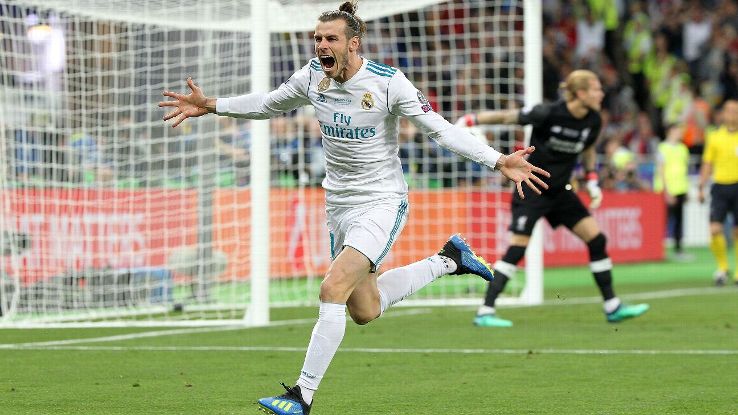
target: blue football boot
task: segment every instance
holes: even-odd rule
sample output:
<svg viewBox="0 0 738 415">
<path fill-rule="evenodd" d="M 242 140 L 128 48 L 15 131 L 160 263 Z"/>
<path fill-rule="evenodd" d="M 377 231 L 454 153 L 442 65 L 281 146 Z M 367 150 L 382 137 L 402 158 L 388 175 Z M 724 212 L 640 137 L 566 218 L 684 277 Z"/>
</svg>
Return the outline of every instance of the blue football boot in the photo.
<svg viewBox="0 0 738 415">
<path fill-rule="evenodd" d="M 458 233 L 450 237 L 438 254 L 452 259 L 457 265 L 457 270 L 451 274 L 457 275 L 464 274 L 474 274 L 488 281 L 492 281 L 494 277 L 493 271 L 489 264 L 481 257 L 476 255 L 468 244 Z"/>
<path fill-rule="evenodd" d="M 258 402 L 260 409 L 268 414 L 275 415 L 309 415 L 311 405 L 309 405 L 303 400 L 300 388 L 299 386 L 289 387 L 282 383 L 282 385 L 285 389 L 287 393 L 274 397 L 268 397 L 259 399 Z"/>
</svg>

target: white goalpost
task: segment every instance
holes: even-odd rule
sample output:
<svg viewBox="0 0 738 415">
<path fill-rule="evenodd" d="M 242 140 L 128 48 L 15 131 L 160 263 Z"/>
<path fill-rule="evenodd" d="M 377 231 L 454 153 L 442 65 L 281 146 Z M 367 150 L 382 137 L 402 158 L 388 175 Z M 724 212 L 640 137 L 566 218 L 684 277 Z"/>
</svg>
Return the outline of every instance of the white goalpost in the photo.
<svg viewBox="0 0 738 415">
<path fill-rule="evenodd" d="M 270 308 L 316 304 L 320 282 L 331 258 L 321 182 L 324 170 L 320 131 L 308 107 L 268 121 L 246 121 L 213 116 L 187 120 L 175 130 L 162 121 L 164 111 L 156 106 L 163 90 L 184 91 L 189 76 L 210 96 L 230 96 L 276 88 L 313 56 L 312 32 L 320 12 L 337 8 L 341 1 L 245 0 L 194 2 L 179 0 L 13 0 L 0 3 L 0 216 L 0 327 L 105 326 L 264 325 L 270 322 Z M 360 0 L 358 13 L 369 25 L 361 53 L 367 58 L 399 68 L 424 92 L 435 110 L 452 122 L 465 112 L 530 105 L 541 101 L 541 0 L 415 1 Z M 499 175 L 445 151 L 404 120 L 401 124 L 400 156 L 410 189 L 410 221 L 383 266 L 399 266 L 436 253 L 451 233 L 461 232 L 479 253 L 494 263 L 507 247 L 511 187 Z M 480 305 L 487 285 L 477 277 L 443 277 L 401 304 L 406 305 Z M 534 235 L 524 267 L 512 281 L 500 304 L 538 304 L 542 302 L 542 237 Z M 526 142 L 523 128 L 495 127 L 480 131 L 489 144 L 506 153 Z"/>
</svg>

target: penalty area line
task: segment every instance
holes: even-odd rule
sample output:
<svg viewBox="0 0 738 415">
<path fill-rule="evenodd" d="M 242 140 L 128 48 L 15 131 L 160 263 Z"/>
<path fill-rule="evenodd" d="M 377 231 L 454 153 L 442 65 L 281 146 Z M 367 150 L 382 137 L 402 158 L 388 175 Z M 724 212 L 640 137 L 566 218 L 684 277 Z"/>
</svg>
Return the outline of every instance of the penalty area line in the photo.
<svg viewBox="0 0 738 415">
<path fill-rule="evenodd" d="M 218 327 L 190 328 L 167 330 L 159 330 L 101 337 L 68 339 L 39 342 L 0 344 L 0 350 L 12 350 L 35 349 L 58 347 L 62 347 L 77 344 L 96 343 L 125 341 L 144 338 L 149 338 L 180 335 L 231 331 L 284 326 L 291 326 L 305 324 L 313 324 L 317 321 L 314 317 L 309 319 L 305 319 L 283 320 L 270 322 L 268 326 L 250 326 L 234 325 Z M 418 309 L 400 310 L 385 314 L 382 318 L 391 318 L 432 313 L 430 309 Z"/>
</svg>

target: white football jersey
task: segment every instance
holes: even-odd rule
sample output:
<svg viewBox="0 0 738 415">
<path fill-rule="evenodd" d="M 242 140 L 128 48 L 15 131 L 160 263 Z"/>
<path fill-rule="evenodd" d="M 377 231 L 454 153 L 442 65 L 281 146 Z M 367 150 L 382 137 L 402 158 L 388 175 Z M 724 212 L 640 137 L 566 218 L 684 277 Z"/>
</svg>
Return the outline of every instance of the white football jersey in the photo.
<svg viewBox="0 0 738 415">
<path fill-rule="evenodd" d="M 333 205 L 356 205 L 389 198 L 404 198 L 408 192 L 398 153 L 399 117 L 405 116 L 426 134 L 437 139 L 449 130 L 459 130 L 433 111 L 428 101 L 398 69 L 363 58 L 362 66 L 356 74 L 342 84 L 325 76 L 317 58 L 313 58 L 277 89 L 267 94 L 253 94 L 231 98 L 219 98 L 216 106 L 218 114 L 255 119 L 267 118 L 312 103 L 321 129 L 326 161 L 326 176 L 322 183 L 326 191 L 326 203 Z M 466 156 L 493 167 L 500 154 L 485 145 Z"/>
</svg>

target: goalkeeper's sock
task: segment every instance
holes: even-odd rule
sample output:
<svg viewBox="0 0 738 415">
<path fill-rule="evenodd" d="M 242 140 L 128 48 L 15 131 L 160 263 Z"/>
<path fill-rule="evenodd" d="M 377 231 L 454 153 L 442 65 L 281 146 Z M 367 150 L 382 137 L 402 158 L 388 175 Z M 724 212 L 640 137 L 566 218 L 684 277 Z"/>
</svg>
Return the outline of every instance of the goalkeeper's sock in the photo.
<svg viewBox="0 0 738 415">
<path fill-rule="evenodd" d="M 447 258 L 436 254 L 423 260 L 399 268 L 395 268 L 385 272 L 377 279 L 377 285 L 380 296 L 380 309 L 382 314 L 388 308 L 412 294 L 439 277 L 456 271 L 457 266 L 453 261 Z"/>
<path fill-rule="evenodd" d="M 607 253 L 606 248 L 607 239 L 601 232 L 598 235 L 587 243 L 590 260 L 590 269 L 603 298 L 606 301 L 613 299 L 615 296 L 612 284 L 612 262 Z"/>
<path fill-rule="evenodd" d="M 724 235 L 721 233 L 717 233 L 719 234 L 712 235 L 711 239 L 710 248 L 717 262 L 718 269 L 722 271 L 728 271 L 727 246 L 726 241 Z M 736 249 L 738 252 L 738 247 Z"/>
<path fill-rule="evenodd" d="M 612 282 L 612 277 L 611 269 L 603 270 L 598 272 L 592 271 L 596 283 L 599 289 L 604 300 L 607 301 L 615 297 L 614 290 Z"/>
<path fill-rule="evenodd" d="M 606 314 L 610 314 L 619 308 L 621 304 L 621 300 L 618 297 L 614 297 L 604 301 L 603 305 L 603 309 Z"/>
<path fill-rule="evenodd" d="M 301 373 L 296 383 L 300 386 L 303 398 L 309 405 L 312 401 L 312 395 L 317 389 L 344 336 L 346 324 L 345 304 L 326 303 L 320 302 L 319 318 L 313 330 Z"/>
<path fill-rule="evenodd" d="M 510 245 L 503 257 L 494 264 L 494 280 L 489 284 L 486 292 L 484 306 L 492 309 L 491 313 L 486 314 L 494 314 L 495 301 L 501 292 L 503 292 L 508 281 L 516 275 L 517 269 L 517 264 L 521 261 L 525 254 L 526 246 L 514 245 Z M 484 309 L 480 308 L 478 314 L 483 314 Z"/>
</svg>

